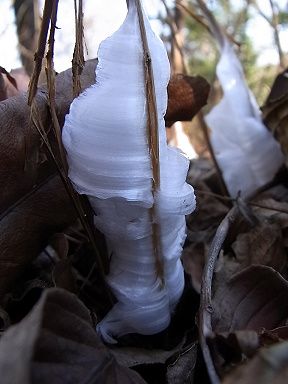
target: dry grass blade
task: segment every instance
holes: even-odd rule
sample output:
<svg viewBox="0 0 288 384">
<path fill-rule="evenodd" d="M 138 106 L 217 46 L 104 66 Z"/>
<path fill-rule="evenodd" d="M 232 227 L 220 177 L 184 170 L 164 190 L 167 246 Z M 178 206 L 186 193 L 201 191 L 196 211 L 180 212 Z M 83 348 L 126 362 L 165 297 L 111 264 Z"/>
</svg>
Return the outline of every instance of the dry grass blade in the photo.
<svg viewBox="0 0 288 384">
<path fill-rule="evenodd" d="M 200 343 L 206 365 L 212 384 L 218 384 L 220 381 L 215 369 L 207 342 L 206 337 L 210 335 L 212 331 L 211 318 L 213 310 L 212 305 L 212 280 L 216 262 L 219 254 L 229 230 L 230 226 L 235 220 L 239 212 L 238 206 L 234 206 L 228 213 L 220 224 L 210 247 L 208 258 L 204 270 L 202 280 L 199 315 L 199 333 Z"/>
<path fill-rule="evenodd" d="M 87 234 L 97 260 L 97 265 L 102 276 L 103 280 L 105 280 L 105 271 L 107 271 L 108 267 L 107 265 L 104 265 L 98 250 L 95 239 L 94 230 L 89 221 L 78 194 L 75 191 L 69 179 L 62 166 L 57 159 L 50 144 L 46 133 L 42 123 L 37 105 L 35 102 L 33 102 L 31 111 L 31 115 L 32 121 L 34 125 L 42 139 L 58 171 L 67 193 L 70 198 L 75 209 L 77 213 L 83 227 Z M 110 301 L 109 292 L 107 292 Z"/>
<path fill-rule="evenodd" d="M 51 17 L 51 24 L 49 37 L 48 44 L 48 51 L 46 56 L 47 60 L 46 74 L 47 78 L 48 93 L 48 97 L 49 107 L 51 115 L 55 136 L 57 140 L 58 148 L 60 155 L 62 165 L 65 175 L 68 171 L 68 167 L 66 159 L 65 153 L 62 142 L 60 125 L 57 117 L 55 103 L 55 75 L 53 59 L 54 57 L 54 49 L 55 33 L 57 17 L 58 6 L 59 0 L 54 0 Z"/>
<path fill-rule="evenodd" d="M 155 91 L 153 70 L 152 65 L 147 38 L 142 8 L 140 0 L 136 0 L 137 11 L 142 42 L 143 48 L 143 54 L 144 76 L 146 96 L 147 106 L 147 135 L 151 160 L 153 177 L 152 184 L 152 190 L 153 196 L 159 188 L 160 184 L 160 174 L 159 151 L 158 125 L 157 106 Z M 158 224 L 154 223 L 155 209 L 153 206 L 151 209 L 151 215 L 153 230 L 153 244 L 155 257 L 156 271 L 157 275 L 163 283 L 164 279 L 163 263 L 162 259 Z"/>
<path fill-rule="evenodd" d="M 53 59 L 54 53 L 54 46 L 56 23 L 57 18 L 58 0 L 50 1 L 46 0 L 45 5 L 46 12 L 43 18 L 44 28 L 43 25 L 40 31 L 45 30 L 45 34 L 39 40 L 39 46 L 38 51 L 45 52 L 46 43 L 49 26 L 50 25 L 50 30 L 47 57 L 47 66 L 46 70 L 48 91 L 48 102 L 52 120 L 55 135 L 57 140 L 60 157 L 60 161 L 53 151 L 52 147 L 49 142 L 45 129 L 41 120 L 39 111 L 34 97 L 36 93 L 39 77 L 38 68 L 36 62 L 33 80 L 30 91 L 31 120 L 42 139 L 60 175 L 62 181 L 75 209 L 84 228 L 88 236 L 91 245 L 94 251 L 97 260 L 97 264 L 104 281 L 105 269 L 107 272 L 107 264 L 106 269 L 98 251 L 95 239 L 94 230 L 93 226 L 89 220 L 79 196 L 74 190 L 71 182 L 68 176 L 68 168 L 64 148 L 62 142 L 60 125 L 57 117 L 55 103 L 55 75 Z M 82 9 L 82 1 L 81 3 L 81 11 Z M 49 3 L 50 7 L 46 4 Z"/>
<path fill-rule="evenodd" d="M 0 74 L 5 74 L 10 82 L 14 87 L 16 89 L 18 89 L 16 80 L 15 79 L 6 69 L 1 66 L 0 67 Z"/>
<path fill-rule="evenodd" d="M 42 21 L 39 37 L 38 44 L 38 48 L 35 54 L 35 63 L 33 73 L 30 82 L 29 86 L 29 90 L 28 105 L 32 106 L 31 105 L 37 91 L 38 83 L 42 67 L 42 63 L 45 53 L 47 39 L 49 28 L 52 12 L 54 5 L 54 1 L 49 0 L 49 1 L 46 0 L 45 2 Z"/>
<path fill-rule="evenodd" d="M 75 18 L 75 44 L 72 63 L 73 85 L 73 94 L 76 98 L 82 91 L 81 87 L 80 76 L 83 70 L 84 64 L 85 64 L 84 60 L 83 45 L 83 4 L 82 0 L 78 0 L 78 8 L 77 5 L 77 0 L 74 0 Z"/>
</svg>

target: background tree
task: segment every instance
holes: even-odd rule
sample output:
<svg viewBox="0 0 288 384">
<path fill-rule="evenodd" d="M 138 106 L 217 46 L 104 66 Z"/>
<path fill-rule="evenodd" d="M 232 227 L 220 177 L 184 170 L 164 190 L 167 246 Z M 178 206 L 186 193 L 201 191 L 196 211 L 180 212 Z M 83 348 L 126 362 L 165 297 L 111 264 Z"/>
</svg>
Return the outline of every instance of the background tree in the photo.
<svg viewBox="0 0 288 384">
<path fill-rule="evenodd" d="M 28 75 L 31 75 L 33 70 L 34 57 L 34 53 L 36 49 L 38 37 L 40 21 L 39 8 L 38 0 L 15 0 L 13 4 L 15 16 L 19 46 L 20 57 L 23 65 Z"/>
</svg>

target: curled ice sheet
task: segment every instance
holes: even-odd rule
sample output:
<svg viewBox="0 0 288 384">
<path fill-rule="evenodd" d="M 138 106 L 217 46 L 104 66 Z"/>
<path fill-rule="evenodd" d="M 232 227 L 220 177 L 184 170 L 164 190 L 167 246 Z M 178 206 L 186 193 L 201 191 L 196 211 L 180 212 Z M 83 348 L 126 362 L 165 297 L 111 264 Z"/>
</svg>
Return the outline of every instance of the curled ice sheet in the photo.
<svg viewBox="0 0 288 384">
<path fill-rule="evenodd" d="M 107 280 L 118 301 L 109 313 L 98 325 L 98 331 L 106 342 L 115 342 L 115 338 L 128 333 L 154 334 L 160 332 L 169 325 L 171 314 L 182 293 L 184 285 L 183 270 L 180 257 L 185 236 L 185 215 L 191 213 L 195 207 L 194 189 L 185 182 L 188 168 L 188 160 L 179 152 L 167 147 L 164 122 L 167 103 L 167 86 L 170 74 L 169 62 L 162 42 L 152 31 L 147 18 L 144 16 L 147 38 L 153 67 L 159 128 L 160 176 L 160 188 L 156 195 L 152 195 L 152 174 L 146 129 L 147 118 L 143 60 L 143 52 L 135 1 L 130 0 L 127 16 L 121 28 L 100 45 L 98 56 L 99 61 L 96 71 L 96 83 L 73 101 L 63 129 L 63 142 L 66 148 L 69 167 L 69 175 L 79 193 L 87 194 L 95 213 L 95 224 L 105 235 L 111 255 L 110 271 Z M 156 273 L 154 249 L 152 234 L 151 208 L 154 204 L 156 214 L 153 220 L 159 224 L 160 240 L 164 269 L 164 287 Z"/>
<path fill-rule="evenodd" d="M 226 38 L 224 44 L 221 50 L 221 56 L 216 68 L 216 72 L 223 90 L 223 99 L 211 111 L 206 117 L 207 124 L 211 130 L 211 142 L 214 149 L 217 160 L 222 171 L 225 182 L 231 196 L 236 197 L 240 191 L 242 197 L 248 197 L 257 191 L 257 189 L 269 182 L 273 177 L 283 162 L 283 156 L 279 145 L 262 122 L 258 106 L 256 101 L 246 84 L 241 64 L 235 53 L 233 48 Z"/>
</svg>

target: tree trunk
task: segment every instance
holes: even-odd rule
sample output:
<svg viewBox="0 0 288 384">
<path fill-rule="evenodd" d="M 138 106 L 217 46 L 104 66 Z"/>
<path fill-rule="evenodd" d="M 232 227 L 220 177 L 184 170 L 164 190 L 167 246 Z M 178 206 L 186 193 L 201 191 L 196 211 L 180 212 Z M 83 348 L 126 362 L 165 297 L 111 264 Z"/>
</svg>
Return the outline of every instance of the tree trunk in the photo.
<svg viewBox="0 0 288 384">
<path fill-rule="evenodd" d="M 40 17 L 39 12 L 38 4 L 38 0 L 14 0 L 14 9 L 16 21 L 18 40 L 19 46 L 19 50 L 22 63 L 28 75 L 32 74 L 34 62 L 34 53 L 36 49 L 39 30 Z"/>
</svg>

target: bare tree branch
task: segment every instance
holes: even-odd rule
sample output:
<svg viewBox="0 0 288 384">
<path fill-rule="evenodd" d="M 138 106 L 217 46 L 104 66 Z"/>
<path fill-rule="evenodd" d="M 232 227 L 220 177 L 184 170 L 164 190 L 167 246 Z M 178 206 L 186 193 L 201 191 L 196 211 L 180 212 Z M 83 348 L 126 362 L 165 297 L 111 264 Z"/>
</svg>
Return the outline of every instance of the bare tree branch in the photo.
<svg viewBox="0 0 288 384">
<path fill-rule="evenodd" d="M 286 67 L 286 62 L 284 54 L 282 48 L 279 35 L 279 12 L 275 3 L 273 0 L 269 0 L 270 5 L 272 14 L 271 18 L 269 17 L 263 12 L 258 3 L 257 0 L 250 0 L 249 3 L 256 9 L 260 16 L 262 16 L 270 26 L 273 30 L 275 46 L 276 46 L 279 58 L 279 66 L 283 69 L 287 68 Z"/>
</svg>

